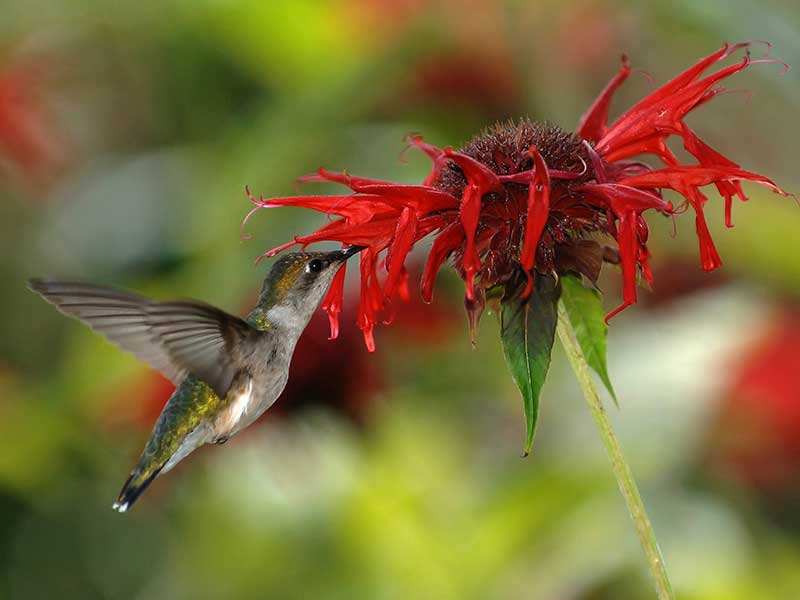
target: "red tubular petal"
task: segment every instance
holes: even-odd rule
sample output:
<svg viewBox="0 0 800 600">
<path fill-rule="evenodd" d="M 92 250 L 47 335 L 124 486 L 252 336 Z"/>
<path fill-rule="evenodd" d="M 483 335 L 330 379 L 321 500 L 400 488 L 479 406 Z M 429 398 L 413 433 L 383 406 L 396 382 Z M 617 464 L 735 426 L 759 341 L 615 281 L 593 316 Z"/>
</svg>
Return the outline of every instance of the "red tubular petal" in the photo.
<svg viewBox="0 0 800 600">
<path fill-rule="evenodd" d="M 476 274 L 480 269 L 480 260 L 475 244 L 475 236 L 480 216 L 482 197 L 485 193 L 495 191 L 504 192 L 503 185 L 494 173 L 486 166 L 469 156 L 451 150 L 447 148 L 444 155 L 457 164 L 463 171 L 468 183 L 464 190 L 461 202 L 460 217 L 466 241 L 462 267 L 464 271 L 467 298 L 472 301 L 475 297 L 475 289 L 474 282 Z"/>
<path fill-rule="evenodd" d="M 388 246 L 395 231 L 397 222 L 395 218 L 388 218 L 360 224 L 352 225 L 343 220 L 338 220 L 324 226 L 315 232 L 306 236 L 295 238 L 296 242 L 305 246 L 316 242 L 329 241 L 335 241 L 349 245 L 368 246 L 382 249 Z"/>
<path fill-rule="evenodd" d="M 603 200 L 606 205 L 619 217 L 624 213 L 630 211 L 641 212 L 648 209 L 654 209 L 666 213 L 672 213 L 672 205 L 649 191 L 639 189 L 630 185 L 625 185 L 624 181 L 619 183 L 589 184 L 582 186 L 579 189 Z M 657 186 L 641 186 L 645 187 L 659 187 Z"/>
<path fill-rule="evenodd" d="M 623 304 L 608 314 L 605 319 L 606 323 L 614 316 L 628 306 L 636 302 L 636 267 L 638 254 L 636 236 L 636 220 L 633 211 L 627 211 L 619 216 L 618 239 L 623 279 Z"/>
<path fill-rule="evenodd" d="M 684 148 L 696 158 L 698 159 L 702 166 L 709 167 L 718 166 L 729 167 L 737 169 L 741 167 L 703 142 L 687 125 L 683 124 L 681 135 L 684 143 Z"/>
<path fill-rule="evenodd" d="M 476 184 L 468 184 L 464 190 L 460 212 L 460 218 L 466 241 L 466 245 L 463 260 L 463 267 L 465 275 L 467 298 L 471 300 L 474 296 L 474 278 L 481 265 L 475 244 L 475 236 L 480 215 L 481 201 L 481 190 Z"/>
<path fill-rule="evenodd" d="M 739 165 L 717 152 L 701 140 L 689 127 L 684 124 L 682 135 L 685 149 L 698 159 L 702 166 L 719 166 L 739 168 Z M 718 192 L 725 200 L 725 222 L 727 227 L 733 227 L 732 218 L 732 200 L 734 195 L 738 196 L 743 202 L 747 199 L 738 180 L 731 181 L 719 181 L 715 182 Z"/>
<path fill-rule="evenodd" d="M 418 148 L 428 155 L 431 159 L 433 163 L 433 169 L 424 182 L 425 186 L 433 185 L 439 177 L 442 168 L 444 164 L 444 152 L 443 150 L 425 142 L 421 136 L 415 136 L 409 135 L 406 139 L 411 146 Z"/>
<path fill-rule="evenodd" d="M 392 245 L 387 256 L 387 267 L 388 275 L 384 287 L 384 295 L 392 298 L 399 280 L 404 270 L 404 262 L 416 239 L 417 219 L 415 211 L 409 207 L 405 207 L 398 222 Z"/>
<path fill-rule="evenodd" d="M 648 284 L 652 285 L 654 280 L 649 264 L 649 260 L 651 256 L 650 252 L 644 244 L 640 242 L 639 246 L 638 259 L 642 272 Z"/>
<path fill-rule="evenodd" d="M 697 209 L 696 216 L 696 230 L 699 241 L 702 268 L 706 271 L 713 271 L 721 266 L 722 262 L 714 244 L 706 223 L 703 211 Z"/>
<path fill-rule="evenodd" d="M 454 221 L 455 215 L 451 213 L 452 214 L 436 214 L 421 218 L 418 222 L 416 239 L 418 241 L 437 229 L 439 229 L 446 226 Z"/>
<path fill-rule="evenodd" d="M 375 352 L 374 329 L 374 322 L 370 322 L 361 327 L 363 336 L 364 338 L 365 344 L 369 352 Z"/>
<path fill-rule="evenodd" d="M 725 205 L 724 209 L 725 223 L 726 227 L 731 228 L 733 227 L 732 216 L 732 196 L 728 195 L 724 195 L 724 199 Z"/>
<path fill-rule="evenodd" d="M 714 244 L 706 223 L 703 207 L 707 199 L 696 187 L 691 187 L 687 189 L 685 194 L 696 213 L 696 233 L 698 237 L 702 268 L 707 271 L 715 270 L 721 266 L 722 262 Z"/>
<path fill-rule="evenodd" d="M 448 209 L 458 208 L 458 198 L 446 192 L 431 187 L 415 185 L 383 184 L 366 186 L 362 189 L 364 193 L 379 197 L 385 202 L 393 206 L 410 206 L 414 208 L 418 215 L 423 215 L 431 212 Z"/>
<path fill-rule="evenodd" d="M 534 169 L 528 170 L 506 175 L 498 175 L 498 180 L 502 183 L 507 183 L 511 182 L 516 183 L 529 184 L 532 180 L 535 173 Z M 567 179 L 565 180 L 577 179 L 581 177 L 586 173 L 585 167 L 583 171 L 579 173 L 549 169 L 548 172 L 551 179 Z"/>
<path fill-rule="evenodd" d="M 281 252 L 293 246 L 300 244 L 296 235 L 294 240 L 273 248 L 265 252 L 256 259 L 256 264 L 261 263 L 259 262 L 265 258 L 272 257 Z"/>
<path fill-rule="evenodd" d="M 608 180 L 608 176 L 605 164 L 596 151 L 588 141 L 584 141 L 583 144 L 586 149 L 592 163 L 595 178 L 598 183 L 606 183 Z"/>
<path fill-rule="evenodd" d="M 616 91 L 628 77 L 631 71 L 630 65 L 627 56 L 623 55 L 619 72 L 615 75 L 581 118 L 578 127 L 578 134 L 583 138 L 592 142 L 597 142 L 607 132 L 607 122 L 611 99 Z"/>
<path fill-rule="evenodd" d="M 445 151 L 446 157 L 456 163 L 462 170 L 468 182 L 481 188 L 482 193 L 486 193 L 494 191 L 498 191 L 502 192 L 504 189 L 496 174 L 486 166 L 469 156 L 452 150 L 448 147 Z"/>
<path fill-rule="evenodd" d="M 448 256 L 461 244 L 464 237 L 464 231 L 460 222 L 454 222 L 444 228 L 435 238 L 428 256 L 421 280 L 421 295 L 424 301 L 428 303 L 432 301 L 434 283 L 438 272 L 441 266 Z"/>
<path fill-rule="evenodd" d="M 356 191 L 360 191 L 361 187 L 369 185 L 378 185 L 390 183 L 382 180 L 353 176 L 345 172 L 339 173 L 327 171 L 321 166 L 316 173 L 306 175 L 302 176 L 297 179 L 297 183 L 318 182 L 333 182 L 342 184 Z"/>
<path fill-rule="evenodd" d="M 326 295 L 321 305 L 322 309 L 327 313 L 329 319 L 330 329 L 330 340 L 337 339 L 339 332 L 339 315 L 342 309 L 344 287 L 346 272 L 346 262 L 336 274 Z"/>
<path fill-rule="evenodd" d="M 641 214 L 636 214 L 636 226 L 637 238 L 640 243 L 643 244 L 647 243 L 649 236 L 649 229 L 647 223 Z"/>
<path fill-rule="evenodd" d="M 397 209 L 386 204 L 381 196 L 371 195 L 348 195 L 346 196 L 301 196 L 273 198 L 255 201 L 257 206 L 267 208 L 286 206 L 306 208 L 327 214 L 332 214 L 344 217 L 353 222 L 361 223 L 377 216 L 393 214 Z"/>
<path fill-rule="evenodd" d="M 477 348 L 477 334 L 480 320 L 485 308 L 485 293 L 483 289 L 478 289 L 474 300 L 465 299 L 464 306 L 467 313 L 471 343 L 473 348 Z"/>
<path fill-rule="evenodd" d="M 696 80 L 714 63 L 725 58 L 739 48 L 748 45 L 745 43 L 732 46 L 725 44 L 721 49 L 702 59 L 697 63 L 651 93 L 620 116 L 611 128 L 647 108 L 667 98 Z"/>
<path fill-rule="evenodd" d="M 424 141 L 422 136 L 416 135 L 407 135 L 406 140 L 410 145 L 420 149 L 431 158 L 431 160 L 435 162 L 444 154 L 443 150 Z"/>
<path fill-rule="evenodd" d="M 620 152 L 622 147 L 631 145 L 635 142 L 654 135 L 664 138 L 670 134 L 679 134 L 682 128 L 682 120 L 688 112 L 707 101 L 718 92 L 709 89 L 722 80 L 747 67 L 751 62 L 748 55 L 741 62 L 722 69 L 700 80 L 697 80 L 704 70 L 713 63 L 729 55 L 738 46 L 726 47 L 711 55 L 646 97 L 620 117 L 597 143 L 597 151 L 608 161 L 624 158 Z"/>
<path fill-rule="evenodd" d="M 530 294 L 532 283 L 531 272 L 534 266 L 537 249 L 541 235 L 546 225 L 549 214 L 550 180 L 546 164 L 541 155 L 535 147 L 531 147 L 530 152 L 534 162 L 535 170 L 534 178 L 529 188 L 527 211 L 527 218 L 520 261 L 521 266 L 528 276 L 528 283 L 522 295 L 523 299 Z"/>
<path fill-rule="evenodd" d="M 360 253 L 361 293 L 358 314 L 358 325 L 362 331 L 367 349 L 372 353 L 375 349 L 373 331 L 376 320 L 376 312 L 382 304 L 382 297 L 376 299 L 374 283 L 377 279 L 376 266 L 376 254 L 369 247 Z"/>
<path fill-rule="evenodd" d="M 687 187 L 700 187 L 714 183 L 747 180 L 769 187 L 772 191 L 781 195 L 787 196 L 788 194 L 769 179 L 761 175 L 737 168 L 719 165 L 721 166 L 677 166 L 656 170 L 626 178 L 621 180 L 621 184 L 637 187 L 658 188 L 669 188 L 680 192 Z"/>
</svg>

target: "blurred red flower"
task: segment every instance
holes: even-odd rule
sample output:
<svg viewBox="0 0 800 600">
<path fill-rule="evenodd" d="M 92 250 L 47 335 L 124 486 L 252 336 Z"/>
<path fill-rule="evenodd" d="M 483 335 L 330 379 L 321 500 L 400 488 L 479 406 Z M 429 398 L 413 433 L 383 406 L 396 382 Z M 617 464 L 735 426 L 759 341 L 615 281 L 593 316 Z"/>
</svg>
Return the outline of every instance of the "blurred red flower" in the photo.
<svg viewBox="0 0 800 600">
<path fill-rule="evenodd" d="M 30 181 L 40 184 L 47 184 L 52 176 L 64 165 L 65 155 L 61 140 L 56 134 L 50 113 L 42 98 L 42 89 L 44 85 L 44 70 L 39 63 L 21 61 L 0 66 L 0 155 L 5 155 L 9 161 L 22 170 Z"/>
<path fill-rule="evenodd" d="M 424 56 L 416 63 L 407 83 L 402 89 L 397 103 L 402 103 L 404 97 L 413 96 L 418 103 L 427 101 L 440 106 L 474 110 L 486 114 L 502 114 L 510 107 L 519 107 L 522 103 L 523 94 L 515 76 L 511 58 L 506 54 L 482 48 L 476 50 L 459 48 L 445 53 Z"/>
<path fill-rule="evenodd" d="M 428 155 L 434 166 L 422 185 L 406 185 L 321 170 L 299 181 L 331 181 L 350 187 L 351 194 L 331 196 L 301 196 L 251 199 L 257 208 L 288 206 L 304 207 L 340 217 L 315 231 L 264 253 L 269 257 L 291 246 L 327 241 L 367 247 L 361 254 L 361 295 L 358 318 L 368 349 L 374 349 L 373 329 L 380 313 L 390 307 L 395 296 L 408 297 L 408 274 L 403 263 L 416 243 L 433 233 L 434 239 L 421 280 L 422 298 L 431 301 L 436 273 L 449 256 L 466 284 L 466 306 L 474 325 L 483 309 L 486 291 L 500 285 L 520 286 L 523 298 L 530 293 L 534 276 L 575 271 L 595 282 L 603 262 L 621 263 L 624 301 L 607 319 L 636 301 L 636 285 L 639 272 L 650 283 L 648 225 L 642 214 L 651 209 L 668 216 L 693 208 L 703 269 L 713 270 L 722 265 L 706 224 L 703 207 L 708 199 L 699 188 L 713 184 L 725 202 L 726 222 L 730 225 L 733 196 L 746 199 L 740 181 L 750 180 L 787 195 L 767 177 L 745 170 L 703 142 L 684 121 L 687 114 L 724 91 L 720 82 L 755 63 L 776 61 L 769 59 L 752 60 L 748 50 L 740 61 L 702 77 L 710 67 L 750 43 L 723 46 L 641 100 L 607 126 L 611 98 L 632 71 L 624 56 L 620 70 L 582 117 L 576 133 L 524 120 L 491 126 L 459 151 L 437 148 L 414 136 L 408 142 Z M 323 305 L 331 319 L 331 330 L 335 337 L 342 302 L 343 268 Z M 665 143 L 675 135 L 698 164 L 684 164 Z M 672 190 L 684 197 L 678 210 L 661 196 L 664 190 Z M 652 153 L 664 166 L 656 170 L 633 157 Z M 378 266 L 385 268 L 385 280 L 379 281 Z"/>
<path fill-rule="evenodd" d="M 747 487 L 769 493 L 788 492 L 800 495 L 800 344 L 800 310 L 796 305 L 780 311 L 758 340 L 741 355 L 731 370 L 732 376 L 725 392 L 710 446 L 712 467 L 714 471 Z"/>
</svg>

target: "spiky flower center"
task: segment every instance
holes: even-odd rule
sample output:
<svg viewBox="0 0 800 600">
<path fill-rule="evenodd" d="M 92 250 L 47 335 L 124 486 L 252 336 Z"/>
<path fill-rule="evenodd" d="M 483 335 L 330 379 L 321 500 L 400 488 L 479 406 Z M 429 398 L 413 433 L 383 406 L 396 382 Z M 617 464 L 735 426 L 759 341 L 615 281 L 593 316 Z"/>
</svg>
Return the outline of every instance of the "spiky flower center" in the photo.
<svg viewBox="0 0 800 600">
<path fill-rule="evenodd" d="M 596 177 L 586 144 L 579 136 L 554 125 L 522 119 L 518 122 L 510 121 L 496 124 L 486 129 L 461 148 L 458 152 L 474 159 L 499 176 L 505 177 L 532 171 L 534 165 L 530 148 L 536 148 L 550 170 L 575 174 L 571 179 L 552 179 L 550 191 L 550 213 L 536 251 L 536 269 L 543 273 L 568 269 L 582 271 L 591 277 L 598 270 L 605 249 L 588 237 L 607 229 L 606 212 L 582 203 L 580 187 Z M 482 257 L 483 268 L 480 273 L 481 287 L 486 288 L 506 282 L 517 273 L 528 213 L 529 180 L 503 181 L 503 193 L 489 192 L 483 196 L 481 214 L 477 234 L 492 232 L 493 237 Z M 461 198 L 468 183 L 463 171 L 454 161 L 442 169 L 433 186 Z M 578 259 L 590 264 L 581 269 L 576 266 L 576 250 Z M 460 252 L 454 254 L 456 267 L 461 262 Z"/>
<path fill-rule="evenodd" d="M 495 124 L 485 129 L 461 148 L 459 152 L 473 158 L 487 167 L 498 175 L 510 175 L 527 171 L 533 168 L 533 161 L 530 152 L 530 147 L 536 147 L 550 169 L 585 174 L 582 180 L 567 180 L 571 183 L 582 182 L 591 178 L 593 174 L 590 160 L 583 142 L 580 137 L 557 126 L 546 123 L 535 123 L 526 118 L 516 123 L 512 120 Z M 436 186 L 458 197 L 462 195 L 466 180 L 460 168 L 454 163 L 450 163 L 449 167 L 443 170 Z M 506 187 L 513 189 L 523 187 L 509 182 Z"/>
</svg>

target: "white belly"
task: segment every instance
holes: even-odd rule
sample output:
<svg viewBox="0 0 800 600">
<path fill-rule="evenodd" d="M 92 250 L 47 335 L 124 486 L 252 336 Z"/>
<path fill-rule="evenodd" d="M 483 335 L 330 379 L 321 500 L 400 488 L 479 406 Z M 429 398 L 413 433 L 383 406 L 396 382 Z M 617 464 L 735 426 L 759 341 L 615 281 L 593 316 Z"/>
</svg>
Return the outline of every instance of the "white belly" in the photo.
<svg viewBox="0 0 800 600">
<path fill-rule="evenodd" d="M 248 416 L 252 414 L 254 396 L 252 379 L 248 379 L 247 383 L 236 390 L 229 392 L 232 396 L 226 408 L 222 410 L 216 420 L 215 429 L 218 435 L 229 436 L 241 429 L 248 420 Z"/>
</svg>

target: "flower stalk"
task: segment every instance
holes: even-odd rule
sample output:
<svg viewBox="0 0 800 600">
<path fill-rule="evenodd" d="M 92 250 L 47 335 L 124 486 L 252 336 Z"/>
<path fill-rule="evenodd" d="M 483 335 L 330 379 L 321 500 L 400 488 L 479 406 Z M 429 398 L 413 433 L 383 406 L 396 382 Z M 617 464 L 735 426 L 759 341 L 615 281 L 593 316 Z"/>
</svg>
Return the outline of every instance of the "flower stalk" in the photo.
<svg viewBox="0 0 800 600">
<path fill-rule="evenodd" d="M 630 468 L 624 457 L 620 444 L 601 401 L 586 359 L 576 338 L 575 331 L 563 302 L 559 301 L 558 307 L 557 333 L 569 360 L 594 419 L 611 463 L 613 472 L 625 501 L 653 578 L 659 600 L 674 600 L 674 596 L 652 525 L 648 517 L 639 491 Z"/>
</svg>

